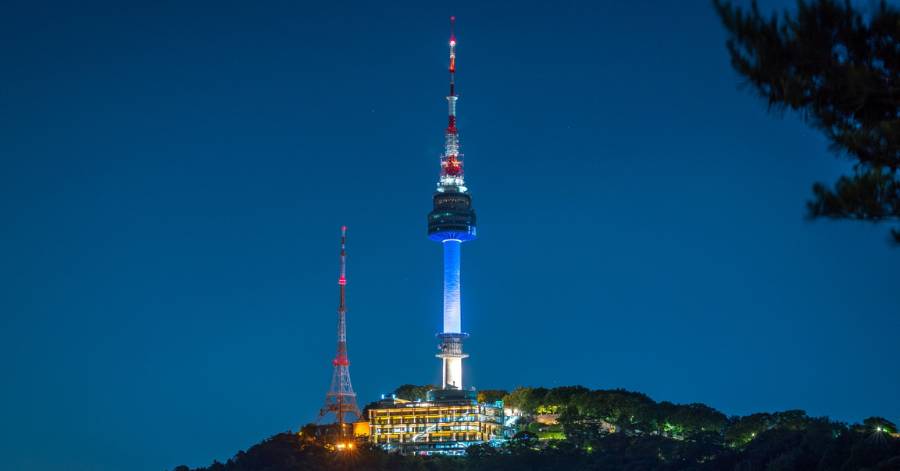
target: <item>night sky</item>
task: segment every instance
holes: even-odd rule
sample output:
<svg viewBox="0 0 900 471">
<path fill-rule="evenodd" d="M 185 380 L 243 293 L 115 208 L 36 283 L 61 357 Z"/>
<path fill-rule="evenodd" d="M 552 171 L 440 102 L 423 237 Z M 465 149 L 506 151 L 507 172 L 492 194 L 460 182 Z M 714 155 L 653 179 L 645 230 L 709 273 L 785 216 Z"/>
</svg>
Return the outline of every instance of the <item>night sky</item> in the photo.
<svg viewBox="0 0 900 471">
<path fill-rule="evenodd" d="M 447 17 L 457 18 L 459 126 L 481 239 L 463 246 L 463 330 L 470 332 L 465 383 L 484 389 L 578 384 L 643 391 L 656 400 L 706 403 L 730 415 L 798 408 L 849 422 L 873 415 L 900 420 L 895 339 L 900 328 L 900 250 L 888 246 L 888 226 L 804 220 L 804 205 L 814 181 L 831 182 L 850 166 L 828 152 L 826 140 L 794 115 L 773 116 L 730 67 L 723 30 L 708 1 L 517 2 L 515 9 L 502 2 L 155 2 L 124 7 L 124 2 L 7 2 L 0 17 L 0 369 L 0 455 L 8 469 L 157 470 L 222 460 L 274 433 L 296 429 L 315 418 L 329 384 L 335 344 L 339 226 L 349 225 L 349 346 L 352 380 L 362 405 L 401 384 L 441 381 L 434 334 L 441 329 L 441 250 L 425 233 L 446 122 Z M 794 4 L 769 0 L 766 9 Z"/>
</svg>

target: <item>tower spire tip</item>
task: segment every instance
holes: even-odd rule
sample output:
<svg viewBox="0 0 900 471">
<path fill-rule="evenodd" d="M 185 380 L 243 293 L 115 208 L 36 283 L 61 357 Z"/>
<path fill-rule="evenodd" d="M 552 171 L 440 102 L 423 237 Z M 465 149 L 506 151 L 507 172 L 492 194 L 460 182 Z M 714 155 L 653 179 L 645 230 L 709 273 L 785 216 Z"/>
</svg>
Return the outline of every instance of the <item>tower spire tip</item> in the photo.
<svg viewBox="0 0 900 471">
<path fill-rule="evenodd" d="M 455 45 L 455 34 L 454 30 L 455 22 L 455 16 L 450 16 L 450 39 L 451 45 Z"/>
</svg>

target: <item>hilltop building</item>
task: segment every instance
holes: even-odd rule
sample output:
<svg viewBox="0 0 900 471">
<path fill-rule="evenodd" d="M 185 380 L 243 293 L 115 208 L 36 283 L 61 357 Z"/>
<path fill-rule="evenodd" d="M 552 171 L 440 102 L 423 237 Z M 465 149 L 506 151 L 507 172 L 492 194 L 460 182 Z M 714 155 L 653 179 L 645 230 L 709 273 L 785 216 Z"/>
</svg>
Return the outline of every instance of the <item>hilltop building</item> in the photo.
<svg viewBox="0 0 900 471">
<path fill-rule="evenodd" d="M 434 454 L 463 455 L 467 447 L 474 444 L 500 440 L 503 433 L 503 409 L 500 403 L 478 403 L 473 390 L 444 389 L 430 391 L 425 401 L 409 401 L 393 398 L 388 398 L 378 402 L 376 407 L 369 410 L 369 440 L 389 451 L 398 451 L 405 454 Z"/>
</svg>

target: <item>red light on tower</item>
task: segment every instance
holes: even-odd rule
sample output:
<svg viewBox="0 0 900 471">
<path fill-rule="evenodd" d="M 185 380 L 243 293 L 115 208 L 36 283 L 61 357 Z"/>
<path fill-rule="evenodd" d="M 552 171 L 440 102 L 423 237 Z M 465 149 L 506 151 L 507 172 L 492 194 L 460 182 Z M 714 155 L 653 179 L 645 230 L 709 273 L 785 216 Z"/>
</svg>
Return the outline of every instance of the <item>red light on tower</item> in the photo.
<svg viewBox="0 0 900 471">
<path fill-rule="evenodd" d="M 444 163 L 444 174 L 451 176 L 459 176 L 462 172 L 462 168 L 461 163 L 456 156 L 449 156 Z"/>
</svg>

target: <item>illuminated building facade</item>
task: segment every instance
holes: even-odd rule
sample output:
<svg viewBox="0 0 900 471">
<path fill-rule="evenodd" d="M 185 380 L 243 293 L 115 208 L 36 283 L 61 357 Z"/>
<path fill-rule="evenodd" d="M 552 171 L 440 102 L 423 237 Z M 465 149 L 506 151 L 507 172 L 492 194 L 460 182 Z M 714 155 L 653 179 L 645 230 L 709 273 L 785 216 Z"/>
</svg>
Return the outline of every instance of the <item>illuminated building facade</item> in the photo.
<svg viewBox="0 0 900 471">
<path fill-rule="evenodd" d="M 389 451 L 398 451 L 405 454 L 428 454 L 463 455 L 467 446 L 501 439 L 503 430 L 503 409 L 500 403 L 485 404 L 476 402 L 474 391 L 446 390 L 430 391 L 425 402 L 414 402 L 391 398 L 380 401 L 375 408 L 369 410 L 369 441 Z"/>
</svg>

